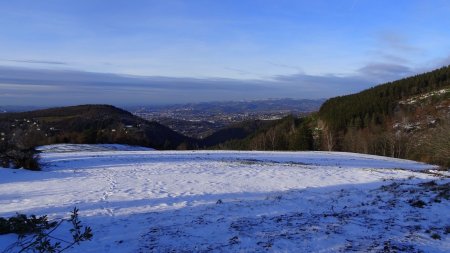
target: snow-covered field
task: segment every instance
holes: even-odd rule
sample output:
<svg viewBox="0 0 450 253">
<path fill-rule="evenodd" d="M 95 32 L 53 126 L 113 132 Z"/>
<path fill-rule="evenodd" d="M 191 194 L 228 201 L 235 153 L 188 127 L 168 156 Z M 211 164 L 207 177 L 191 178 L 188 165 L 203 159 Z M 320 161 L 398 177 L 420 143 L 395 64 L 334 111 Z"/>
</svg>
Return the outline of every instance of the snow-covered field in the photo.
<svg viewBox="0 0 450 253">
<path fill-rule="evenodd" d="M 50 147 L 43 147 L 42 160 L 44 167 L 42 172 L 7 169 L 0 169 L 0 216 L 9 217 L 18 212 L 27 214 L 48 215 L 52 218 L 65 217 L 74 206 L 79 208 L 82 222 L 92 227 L 95 239 L 69 250 L 73 252 L 325 252 L 369 251 L 450 252 L 450 180 L 447 174 L 438 171 L 430 165 L 404 160 L 349 153 L 317 152 L 247 152 L 225 151 L 156 151 L 123 146 L 54 145 Z M 0 236 L 0 251 L 16 240 L 14 235 Z M 425 205 L 416 205 L 420 199 Z"/>
</svg>

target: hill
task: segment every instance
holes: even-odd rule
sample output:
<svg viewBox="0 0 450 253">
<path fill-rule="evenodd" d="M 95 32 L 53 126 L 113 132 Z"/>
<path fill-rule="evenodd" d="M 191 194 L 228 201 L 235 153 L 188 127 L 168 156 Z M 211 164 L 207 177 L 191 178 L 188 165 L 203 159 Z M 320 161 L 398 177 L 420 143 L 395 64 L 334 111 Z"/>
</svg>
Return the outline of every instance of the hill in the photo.
<svg viewBox="0 0 450 253">
<path fill-rule="evenodd" d="M 273 121 L 251 120 L 247 121 L 241 122 L 221 129 L 215 132 L 210 135 L 199 141 L 201 147 L 208 148 L 219 148 L 219 144 L 221 148 L 225 148 L 224 143 L 229 142 L 242 140 L 246 138 L 255 132 L 262 128 L 264 128 L 273 123 Z"/>
<path fill-rule="evenodd" d="M 450 65 L 430 72 L 388 83 L 355 94 L 329 99 L 323 104 L 318 114 L 319 120 L 317 124 L 322 131 L 323 143 L 322 148 L 330 150 L 336 150 L 375 154 L 396 157 L 413 159 L 450 166 Z"/>
<path fill-rule="evenodd" d="M 430 72 L 376 86 L 358 93 L 329 99 L 323 104 L 318 112 L 302 118 L 288 117 L 252 128 L 247 128 L 248 131 L 233 129 L 218 131 L 209 138 L 216 140 L 208 144 L 221 149 L 258 150 L 314 150 L 345 151 L 412 159 L 446 166 L 450 166 L 450 65 Z M 251 121 L 245 124 L 252 125 Z M 241 133 L 233 135 L 229 133 Z"/>
<path fill-rule="evenodd" d="M 303 118 L 299 118 L 292 116 L 288 116 L 278 120 L 264 121 L 249 121 L 234 125 L 216 132 L 204 139 L 203 146 L 217 149 L 240 150 L 313 150 L 313 137 L 309 125 L 311 116 Z"/>
<path fill-rule="evenodd" d="M 78 106 L 62 107 L 41 110 L 17 113 L 6 113 L 0 114 L 0 128 L 3 141 L 8 140 L 25 148 L 38 145 L 58 143 L 115 143 L 146 146 L 161 149 L 169 149 L 186 148 L 191 144 L 192 140 L 156 122 L 150 122 L 140 118 L 124 110 L 108 105 L 82 105 Z"/>
<path fill-rule="evenodd" d="M 321 107 L 319 113 L 320 117 L 327 122 L 327 126 L 333 130 L 341 130 L 346 128 L 351 125 L 360 128 L 368 126 L 372 124 L 380 124 L 384 123 L 386 117 L 394 115 L 398 110 L 398 106 L 400 101 L 419 95 L 431 92 L 450 88 L 450 65 L 430 72 L 376 86 L 358 93 L 346 96 L 337 97 L 327 100 Z"/>
</svg>

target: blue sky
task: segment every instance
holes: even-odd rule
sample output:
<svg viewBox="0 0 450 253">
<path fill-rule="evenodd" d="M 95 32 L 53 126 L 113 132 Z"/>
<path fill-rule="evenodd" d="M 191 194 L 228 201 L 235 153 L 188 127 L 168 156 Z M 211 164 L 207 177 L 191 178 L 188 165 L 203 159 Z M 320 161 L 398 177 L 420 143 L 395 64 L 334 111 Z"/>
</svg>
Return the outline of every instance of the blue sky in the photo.
<svg viewBox="0 0 450 253">
<path fill-rule="evenodd" d="M 450 64 L 450 2 L 445 0 L 397 1 L 342 0 L 330 1 L 273 0 L 207 1 L 193 0 L 189 1 L 67 0 L 13 1 L 1 0 L 0 8 L 0 105 L 61 105 L 87 103 L 134 104 L 158 104 L 226 100 L 257 99 L 288 97 L 295 98 L 322 98 L 351 93 L 385 82 Z"/>
</svg>

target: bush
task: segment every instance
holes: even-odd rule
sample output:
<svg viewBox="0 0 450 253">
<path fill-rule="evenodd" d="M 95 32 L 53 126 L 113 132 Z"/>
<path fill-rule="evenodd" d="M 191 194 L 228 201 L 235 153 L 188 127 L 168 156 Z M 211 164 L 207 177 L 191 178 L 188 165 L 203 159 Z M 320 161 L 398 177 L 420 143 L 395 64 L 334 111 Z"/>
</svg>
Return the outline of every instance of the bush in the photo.
<svg viewBox="0 0 450 253">
<path fill-rule="evenodd" d="M 35 149 L 22 150 L 15 148 L 11 148 L 11 149 L 0 151 L 0 166 L 7 168 L 12 166 L 14 168 L 22 168 L 35 171 L 40 170 L 39 160 L 39 156 Z"/>
<path fill-rule="evenodd" d="M 417 200 L 412 200 L 412 199 L 408 201 L 411 206 L 414 207 L 418 208 L 422 208 L 427 205 L 426 204 L 424 201 L 423 201 L 419 199 Z"/>
<path fill-rule="evenodd" d="M 28 217 L 24 214 L 18 214 L 15 216 L 11 217 L 8 219 L 0 218 L 0 235 L 5 234 L 14 233 L 20 235 L 24 235 L 34 233 L 39 233 L 44 230 L 52 228 L 56 226 L 58 222 L 48 222 L 47 216 L 36 217 L 34 214 Z"/>
<path fill-rule="evenodd" d="M 441 236 L 439 234 L 435 233 L 431 235 L 431 238 L 437 240 L 441 240 Z"/>
<path fill-rule="evenodd" d="M 13 156 L 12 154 L 13 160 L 13 166 L 16 168 L 23 168 L 31 170 L 40 170 L 39 161 L 39 157 L 37 153 L 34 149 L 31 149 L 27 150 L 13 150 Z"/>
<path fill-rule="evenodd" d="M 1 154 L 0 155 L 0 167 L 7 168 L 11 167 L 10 166 L 10 160 L 3 156 L 5 155 Z"/>
<path fill-rule="evenodd" d="M 8 219 L 4 218 L 0 218 L 0 235 L 5 234 L 14 233 L 18 235 L 18 240 L 3 251 L 4 252 L 62 252 L 84 241 L 91 240 L 93 236 L 91 228 L 82 226 L 78 216 L 78 209 L 74 207 L 69 220 L 62 219 L 58 221 L 49 221 L 46 215 L 39 217 L 32 215 L 28 217 L 24 214 L 18 214 L 15 216 Z M 71 227 L 69 231 L 72 237 L 72 240 L 63 239 L 52 236 L 53 231 L 54 233 L 64 221 L 70 223 Z"/>
</svg>

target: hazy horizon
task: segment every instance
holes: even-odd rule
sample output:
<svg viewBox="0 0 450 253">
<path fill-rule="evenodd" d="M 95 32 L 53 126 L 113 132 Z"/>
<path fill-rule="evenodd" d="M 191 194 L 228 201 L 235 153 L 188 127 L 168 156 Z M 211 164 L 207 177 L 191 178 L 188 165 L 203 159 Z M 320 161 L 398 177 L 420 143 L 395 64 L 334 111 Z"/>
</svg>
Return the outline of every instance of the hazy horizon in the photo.
<svg viewBox="0 0 450 253">
<path fill-rule="evenodd" d="M 0 3 L 0 43 L 0 105 L 59 106 L 81 104 L 111 104 L 119 106 L 147 104 L 177 104 L 219 101 L 256 100 L 272 98 L 319 99 L 354 93 L 382 83 L 424 72 L 450 64 L 450 19 L 446 18 L 450 10 L 450 1 L 357 1 L 188 1 L 48 1 L 19 0 Z"/>
<path fill-rule="evenodd" d="M 88 105 L 112 105 L 123 109 L 127 109 L 140 107 L 157 108 L 165 108 L 181 106 L 188 105 L 216 104 L 223 103 L 248 103 L 255 102 L 278 101 L 288 100 L 301 101 L 318 101 L 324 102 L 328 98 L 308 99 L 299 99 L 284 97 L 286 98 L 274 98 L 258 99 L 226 100 L 216 100 L 195 102 L 179 103 L 176 102 L 172 103 L 167 103 L 153 104 L 149 103 L 125 104 L 103 104 L 99 103 L 71 104 L 60 105 L 56 104 L 52 105 L 32 105 L 26 104 L 16 105 L 0 104 L 0 109 L 14 109 L 18 111 L 23 111 L 23 109 L 28 109 L 33 110 L 44 109 L 54 107 L 58 107 Z"/>
</svg>

